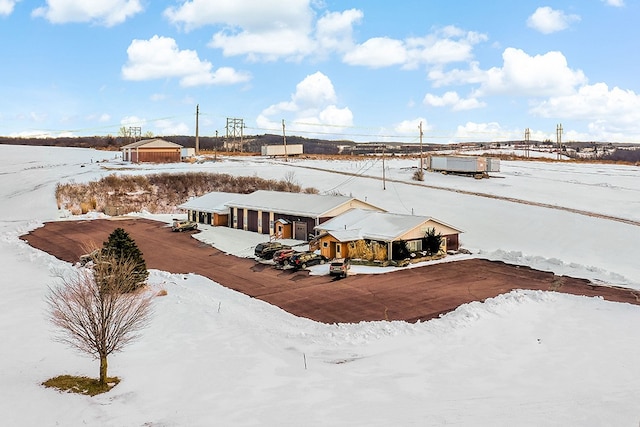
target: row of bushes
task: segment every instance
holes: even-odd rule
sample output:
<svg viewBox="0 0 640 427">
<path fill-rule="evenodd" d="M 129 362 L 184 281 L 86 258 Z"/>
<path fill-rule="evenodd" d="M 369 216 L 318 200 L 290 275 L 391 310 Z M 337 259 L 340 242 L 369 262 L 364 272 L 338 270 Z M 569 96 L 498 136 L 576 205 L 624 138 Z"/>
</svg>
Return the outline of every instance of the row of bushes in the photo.
<svg viewBox="0 0 640 427">
<path fill-rule="evenodd" d="M 165 173 L 145 175 L 118 175 L 114 174 L 86 183 L 59 183 L 56 187 L 55 196 L 59 209 L 65 209 L 76 215 L 94 211 L 104 212 L 107 207 L 117 207 L 120 212 L 178 213 L 177 206 L 185 202 L 192 197 L 197 197 L 213 191 L 248 194 L 257 190 L 266 190 L 290 192 L 302 192 L 315 194 L 319 191 L 314 188 L 303 188 L 297 183 L 292 175 L 288 175 L 282 180 L 265 179 L 255 176 L 241 176 L 237 177 L 227 174 L 203 173 L 190 173 L 174 174 Z"/>
</svg>

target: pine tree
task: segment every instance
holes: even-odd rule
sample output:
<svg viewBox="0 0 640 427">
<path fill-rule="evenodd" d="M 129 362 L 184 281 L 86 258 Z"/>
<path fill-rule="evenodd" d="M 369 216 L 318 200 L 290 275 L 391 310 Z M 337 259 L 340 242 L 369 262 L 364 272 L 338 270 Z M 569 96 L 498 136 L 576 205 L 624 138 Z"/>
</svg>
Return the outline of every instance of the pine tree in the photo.
<svg viewBox="0 0 640 427">
<path fill-rule="evenodd" d="M 437 254 L 440 250 L 442 242 L 442 237 L 440 233 L 436 234 L 435 228 L 430 228 L 426 232 L 424 240 L 425 245 L 428 252 L 433 255 Z"/>
<path fill-rule="evenodd" d="M 143 285 L 148 276 L 146 264 L 141 252 L 134 241 L 124 229 L 120 228 L 116 228 L 109 236 L 107 241 L 103 242 L 103 253 L 108 256 L 116 258 L 119 262 L 130 261 L 134 264 L 133 272 L 135 279 L 132 284 L 131 289 L 128 289 L 129 292 L 134 291 Z"/>
</svg>

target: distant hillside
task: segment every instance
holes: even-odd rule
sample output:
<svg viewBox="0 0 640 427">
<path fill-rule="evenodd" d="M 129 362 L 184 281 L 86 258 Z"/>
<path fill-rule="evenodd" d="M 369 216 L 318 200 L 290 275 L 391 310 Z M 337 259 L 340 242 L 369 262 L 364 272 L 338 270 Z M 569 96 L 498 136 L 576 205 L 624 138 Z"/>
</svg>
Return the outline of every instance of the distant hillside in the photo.
<svg viewBox="0 0 640 427">
<path fill-rule="evenodd" d="M 305 154 L 337 155 L 341 154 L 352 155 L 361 155 L 385 153 L 389 155 L 398 154 L 416 154 L 421 151 L 428 152 L 443 150 L 454 150 L 462 152 L 470 150 L 482 150 L 507 147 L 522 148 L 525 141 L 477 142 L 468 142 L 453 144 L 425 144 L 421 147 L 418 143 L 376 142 L 357 143 L 347 140 L 327 140 L 307 138 L 292 135 L 286 137 L 287 144 L 302 144 Z M 109 150 L 117 150 L 133 141 L 128 137 L 101 136 L 52 138 L 13 138 L 0 136 L 0 144 L 93 148 Z M 629 162 L 633 163 L 640 162 L 640 145 L 634 144 L 591 142 L 577 142 L 569 141 L 562 144 L 562 150 L 565 155 L 576 158 L 581 157 L 577 153 L 593 152 L 595 154 L 587 156 L 592 159 Z M 260 153 L 262 145 L 283 145 L 283 135 L 265 134 L 263 135 L 245 135 L 242 139 L 242 148 L 240 148 L 240 139 L 228 140 L 223 136 L 219 137 L 199 136 L 199 148 L 203 151 L 241 151 L 247 153 Z M 188 148 L 195 148 L 195 136 L 157 136 L 159 138 L 176 143 Z M 548 147 L 553 150 L 556 146 L 550 141 L 530 141 L 530 147 Z"/>
<path fill-rule="evenodd" d="M 0 137 L 0 144 L 40 146 L 53 146 L 91 148 L 119 150 L 123 146 L 133 141 L 129 138 L 109 136 L 90 136 L 85 137 L 43 138 L 22 138 Z M 304 152 L 310 154 L 338 154 L 341 146 L 351 146 L 356 144 L 351 141 L 334 141 L 304 138 L 296 136 L 287 136 L 287 144 L 303 144 Z M 243 152 L 260 153 L 262 145 L 284 144 L 282 136 L 267 134 L 263 135 L 243 136 Z M 227 148 L 235 147 L 238 152 L 240 139 L 225 141 L 225 137 L 219 137 L 199 136 L 199 146 L 201 150 L 213 151 L 214 150 L 223 151 Z M 195 148 L 195 136 L 160 136 L 159 138 L 176 143 L 188 148 Z"/>
</svg>

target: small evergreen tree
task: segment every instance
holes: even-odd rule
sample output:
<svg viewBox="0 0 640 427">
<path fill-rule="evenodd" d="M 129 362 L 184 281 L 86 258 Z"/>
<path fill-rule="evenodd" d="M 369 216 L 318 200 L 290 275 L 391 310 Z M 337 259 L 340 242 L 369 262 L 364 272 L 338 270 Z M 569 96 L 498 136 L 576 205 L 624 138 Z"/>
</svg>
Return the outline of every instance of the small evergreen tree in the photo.
<svg viewBox="0 0 640 427">
<path fill-rule="evenodd" d="M 424 240 L 425 246 L 428 253 L 434 255 L 438 253 L 440 249 L 442 242 L 442 237 L 440 233 L 436 233 L 435 228 L 427 229 Z"/>
<path fill-rule="evenodd" d="M 401 260 L 405 259 L 410 258 L 411 252 L 406 241 L 402 240 L 393 243 L 393 260 Z"/>
<path fill-rule="evenodd" d="M 105 256 L 112 257 L 120 262 L 129 261 L 134 264 L 133 273 L 134 280 L 131 283 L 131 288 L 126 290 L 130 292 L 134 291 L 143 285 L 148 276 L 146 264 L 141 252 L 134 241 L 124 229 L 120 228 L 116 228 L 109 236 L 107 241 L 104 242 L 102 251 Z"/>
</svg>

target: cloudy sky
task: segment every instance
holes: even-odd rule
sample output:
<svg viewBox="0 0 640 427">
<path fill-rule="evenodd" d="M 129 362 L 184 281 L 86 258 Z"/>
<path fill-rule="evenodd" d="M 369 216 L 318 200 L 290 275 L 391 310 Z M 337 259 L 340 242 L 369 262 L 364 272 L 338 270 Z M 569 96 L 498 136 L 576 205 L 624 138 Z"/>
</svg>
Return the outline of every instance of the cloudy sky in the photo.
<svg viewBox="0 0 640 427">
<path fill-rule="evenodd" d="M 287 135 L 363 141 L 389 140 L 418 143 L 421 122 L 425 142 L 521 140 L 529 127 L 532 139 L 555 141 L 557 124 L 563 124 L 563 140 L 640 142 L 640 113 L 639 0 L 559 0 L 551 2 L 500 0 L 481 2 L 457 0 L 408 0 L 397 2 L 362 0 L 153 0 L 0 0 L 0 136 L 117 135 L 120 128 L 134 126 L 157 135 L 195 135 L 196 108 L 198 104 L 200 135 L 224 134 L 227 118 L 244 119 L 245 134 L 281 133 L 284 119 Z"/>
</svg>

